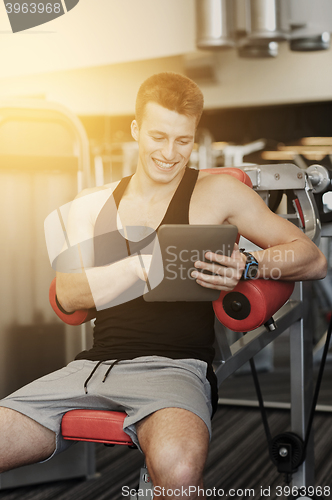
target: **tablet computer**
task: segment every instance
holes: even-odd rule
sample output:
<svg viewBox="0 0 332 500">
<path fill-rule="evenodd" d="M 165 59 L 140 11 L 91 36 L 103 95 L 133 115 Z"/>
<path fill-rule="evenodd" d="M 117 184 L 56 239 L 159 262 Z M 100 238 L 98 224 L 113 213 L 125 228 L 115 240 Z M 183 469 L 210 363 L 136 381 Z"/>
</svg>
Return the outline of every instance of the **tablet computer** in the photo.
<svg viewBox="0 0 332 500">
<path fill-rule="evenodd" d="M 198 260 L 207 260 L 205 256 L 206 252 L 210 251 L 224 255 L 231 256 L 238 233 L 237 227 L 233 225 L 194 225 L 181 224 L 177 225 L 162 225 L 158 230 L 150 267 L 143 297 L 146 302 L 163 301 L 212 301 L 218 299 L 220 290 L 206 288 L 198 284 L 191 274 L 195 268 L 194 263 Z"/>
</svg>

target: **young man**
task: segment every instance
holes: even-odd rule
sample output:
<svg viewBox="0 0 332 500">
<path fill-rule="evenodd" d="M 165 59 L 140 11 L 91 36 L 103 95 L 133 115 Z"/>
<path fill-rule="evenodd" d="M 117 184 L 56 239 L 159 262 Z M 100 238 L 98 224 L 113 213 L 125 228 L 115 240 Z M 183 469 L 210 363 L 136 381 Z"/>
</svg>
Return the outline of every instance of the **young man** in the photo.
<svg viewBox="0 0 332 500">
<path fill-rule="evenodd" d="M 285 280 L 322 279 L 326 272 L 326 260 L 316 246 L 295 226 L 271 212 L 255 192 L 228 175 L 211 175 L 186 168 L 193 147 L 195 133 L 203 108 L 203 96 L 196 84 L 182 75 L 163 73 L 151 77 L 142 84 L 137 97 L 136 118 L 132 123 L 132 134 L 139 146 L 139 157 L 136 173 L 131 177 L 104 187 L 84 191 L 72 208 L 68 228 L 69 240 L 79 249 L 77 263 L 72 259 L 63 267 L 59 264 L 57 275 L 57 298 L 66 312 L 94 307 L 98 309 L 92 350 L 80 354 L 66 368 L 31 384 L 0 402 L 0 471 L 46 459 L 66 446 L 59 432 L 62 415 L 73 407 L 123 410 L 128 413 L 124 428 L 144 452 L 153 484 L 175 491 L 182 487 L 202 487 L 202 477 L 211 430 L 210 419 L 216 400 L 216 381 L 211 367 L 213 358 L 213 314 L 211 302 L 147 303 L 139 294 L 150 264 L 149 237 L 162 224 L 235 224 L 241 234 L 265 250 L 253 253 L 259 264 L 259 276 L 269 277 L 275 268 L 276 255 L 281 278 Z M 195 262 L 196 268 L 213 271 L 214 275 L 197 273 L 195 277 L 201 286 L 221 290 L 231 290 L 236 286 L 244 270 L 246 258 L 236 247 L 230 258 L 215 254 L 207 255 L 211 262 Z M 132 240 L 129 228 L 138 228 Z M 128 247 L 134 249 L 128 257 Z"/>
</svg>

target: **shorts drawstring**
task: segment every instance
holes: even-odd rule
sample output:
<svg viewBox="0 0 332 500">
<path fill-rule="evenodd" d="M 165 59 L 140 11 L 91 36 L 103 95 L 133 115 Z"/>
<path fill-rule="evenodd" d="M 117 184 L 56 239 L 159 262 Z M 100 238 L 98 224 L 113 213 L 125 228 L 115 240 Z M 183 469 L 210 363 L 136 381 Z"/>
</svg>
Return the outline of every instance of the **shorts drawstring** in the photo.
<svg viewBox="0 0 332 500">
<path fill-rule="evenodd" d="M 121 359 L 116 359 L 110 366 L 106 372 L 104 377 L 102 381 L 104 383 L 109 373 L 116 363 L 117 364 L 120 360 Z"/>
<path fill-rule="evenodd" d="M 103 363 L 103 361 L 99 361 L 95 366 L 91 372 L 89 376 L 84 383 L 84 386 L 85 394 L 88 394 L 88 390 L 87 387 L 88 383 L 96 371 L 99 366 Z M 104 383 L 109 373 L 115 364 L 117 364 L 120 360 L 121 359 L 116 359 L 110 366 L 107 370 L 104 377 L 102 381 Z"/>
<path fill-rule="evenodd" d="M 89 376 L 84 383 L 84 387 L 85 393 L 86 394 L 88 393 L 87 386 L 87 385 L 89 381 L 90 380 L 97 369 L 103 361 L 99 361 L 95 366 Z"/>
</svg>

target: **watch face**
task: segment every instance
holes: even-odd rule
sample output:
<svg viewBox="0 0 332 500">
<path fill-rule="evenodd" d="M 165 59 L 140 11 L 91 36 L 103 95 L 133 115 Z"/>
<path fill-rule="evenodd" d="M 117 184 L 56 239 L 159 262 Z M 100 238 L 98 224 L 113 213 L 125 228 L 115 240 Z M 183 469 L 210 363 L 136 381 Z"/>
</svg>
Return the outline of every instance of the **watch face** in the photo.
<svg viewBox="0 0 332 500">
<path fill-rule="evenodd" d="M 249 279 L 253 279 L 257 276 L 258 270 L 258 266 L 255 264 L 249 266 L 247 275 Z"/>
</svg>

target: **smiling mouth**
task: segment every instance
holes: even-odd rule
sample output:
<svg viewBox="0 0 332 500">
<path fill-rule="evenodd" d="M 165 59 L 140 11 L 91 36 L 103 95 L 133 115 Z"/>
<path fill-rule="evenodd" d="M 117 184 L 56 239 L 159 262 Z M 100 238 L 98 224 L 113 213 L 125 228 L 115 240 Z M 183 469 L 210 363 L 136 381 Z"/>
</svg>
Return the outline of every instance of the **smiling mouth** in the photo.
<svg viewBox="0 0 332 500">
<path fill-rule="evenodd" d="M 172 168 L 177 162 L 168 163 L 164 162 L 161 161 L 154 158 L 153 160 L 157 165 L 159 167 L 162 169 L 167 170 Z"/>
</svg>

